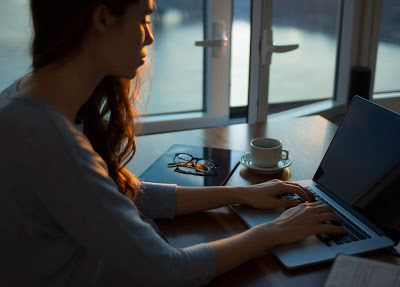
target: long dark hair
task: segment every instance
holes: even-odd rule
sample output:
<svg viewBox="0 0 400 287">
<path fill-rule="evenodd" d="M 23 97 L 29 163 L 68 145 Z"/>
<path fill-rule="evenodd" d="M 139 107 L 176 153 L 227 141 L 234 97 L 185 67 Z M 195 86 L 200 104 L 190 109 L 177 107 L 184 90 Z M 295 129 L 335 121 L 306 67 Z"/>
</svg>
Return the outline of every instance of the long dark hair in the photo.
<svg viewBox="0 0 400 287">
<path fill-rule="evenodd" d="M 83 123 L 85 134 L 91 143 L 94 149 L 103 159 L 107 165 L 109 174 L 116 183 L 120 192 L 133 200 L 139 190 L 139 182 L 124 166 L 132 159 L 136 151 L 135 132 L 137 128 L 135 122 L 138 116 L 134 101 L 137 97 L 140 86 L 139 82 L 112 76 L 107 76 L 101 81 L 85 104 L 80 109 L 75 120 L 78 124 Z M 100 4 L 105 4 L 114 15 L 123 15 L 129 5 L 139 2 L 139 0 L 71 0 L 65 1 L 43 0 L 30 0 L 34 32 L 34 36 L 31 50 L 33 61 L 32 65 L 34 72 L 53 62 L 66 60 L 78 51 L 91 21 L 91 16 L 95 7 Z"/>
</svg>

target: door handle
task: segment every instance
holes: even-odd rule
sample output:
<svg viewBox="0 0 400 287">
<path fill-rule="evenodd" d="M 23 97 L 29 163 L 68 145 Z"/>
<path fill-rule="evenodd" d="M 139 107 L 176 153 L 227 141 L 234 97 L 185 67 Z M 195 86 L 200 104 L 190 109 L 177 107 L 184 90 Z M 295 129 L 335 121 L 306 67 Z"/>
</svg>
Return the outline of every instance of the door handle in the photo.
<svg viewBox="0 0 400 287">
<path fill-rule="evenodd" d="M 226 34 L 226 28 L 225 23 L 221 21 L 222 22 L 214 22 L 213 25 L 213 39 L 211 40 L 196 41 L 194 46 L 207 47 L 212 47 L 213 49 L 213 57 L 219 57 L 223 55 L 224 50 L 227 45 L 228 47 L 228 38 Z"/>
<path fill-rule="evenodd" d="M 270 49 L 266 49 L 270 52 L 277 53 L 282 53 L 289 52 L 295 50 L 299 48 L 299 44 L 285 45 L 276 45 L 272 44 L 272 45 L 268 47 Z"/>
<path fill-rule="evenodd" d="M 272 53 L 282 53 L 289 52 L 295 50 L 299 48 L 299 44 L 283 45 L 276 45 L 274 44 L 272 39 L 273 37 L 273 33 L 272 29 L 266 29 L 263 31 L 262 40 L 261 50 L 262 56 L 262 66 L 266 66 L 271 64 Z"/>
<path fill-rule="evenodd" d="M 227 39 L 221 39 L 219 40 L 212 40 L 196 41 L 195 44 L 196 46 L 209 47 L 226 47 L 227 45 Z"/>
</svg>

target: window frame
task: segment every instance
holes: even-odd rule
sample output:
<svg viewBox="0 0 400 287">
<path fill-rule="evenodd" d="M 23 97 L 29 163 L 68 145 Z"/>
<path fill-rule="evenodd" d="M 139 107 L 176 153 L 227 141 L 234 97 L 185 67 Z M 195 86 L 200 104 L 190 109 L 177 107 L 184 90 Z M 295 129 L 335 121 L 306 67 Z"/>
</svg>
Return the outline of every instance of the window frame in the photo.
<svg viewBox="0 0 400 287">
<path fill-rule="evenodd" d="M 376 102 L 386 105 L 400 106 L 400 87 L 398 90 L 392 91 L 374 92 L 374 85 L 376 69 L 376 64 L 377 60 L 379 43 L 380 39 L 380 29 L 383 7 L 383 0 L 374 0 L 377 8 L 374 15 L 374 19 L 376 23 L 374 25 L 374 34 L 376 42 L 376 46 L 374 66 L 373 74 L 371 82 L 371 99 Z M 396 110 L 400 113 L 400 109 Z"/>
</svg>

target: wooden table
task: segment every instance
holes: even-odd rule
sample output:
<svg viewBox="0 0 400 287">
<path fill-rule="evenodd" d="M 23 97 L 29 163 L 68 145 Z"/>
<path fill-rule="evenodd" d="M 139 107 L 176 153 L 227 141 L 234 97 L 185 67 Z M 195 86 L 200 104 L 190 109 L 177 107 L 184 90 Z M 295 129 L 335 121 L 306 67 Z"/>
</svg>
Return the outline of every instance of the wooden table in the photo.
<svg viewBox="0 0 400 287">
<path fill-rule="evenodd" d="M 281 139 L 284 144 L 284 148 L 289 150 L 294 163 L 278 175 L 261 175 L 250 172 L 246 167 L 240 166 L 232 176 L 226 185 L 239 185 L 243 186 L 261 182 L 276 178 L 293 181 L 312 178 L 338 127 L 318 115 L 282 121 L 273 121 L 266 124 L 242 124 L 225 127 L 193 130 L 137 137 L 137 155 L 127 166 L 134 174 L 139 175 L 158 157 L 173 144 L 183 144 L 224 148 L 248 151 L 250 139 L 257 137 L 272 137 Z M 331 268 L 332 262 L 293 271 L 286 270 L 272 254 L 267 254 L 252 260 L 217 278 L 208 286 L 323 286 Z M 178 217 L 173 220 L 158 220 L 158 224 L 170 243 L 176 247 L 186 247 L 194 244 L 216 240 L 236 234 L 246 230 L 245 224 L 227 207 Z M 380 251 L 367 256 L 384 261 L 400 264 L 400 260 L 385 251 Z"/>
</svg>

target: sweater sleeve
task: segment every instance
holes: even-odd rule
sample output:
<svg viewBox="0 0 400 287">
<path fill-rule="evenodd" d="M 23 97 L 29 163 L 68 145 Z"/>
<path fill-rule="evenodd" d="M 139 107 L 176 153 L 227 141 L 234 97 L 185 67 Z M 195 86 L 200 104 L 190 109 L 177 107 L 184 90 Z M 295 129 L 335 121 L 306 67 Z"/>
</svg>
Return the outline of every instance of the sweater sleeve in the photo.
<svg viewBox="0 0 400 287">
<path fill-rule="evenodd" d="M 141 219 L 133 202 L 118 192 L 116 185 L 108 175 L 105 163 L 94 150 L 85 136 L 74 129 L 69 130 L 65 129 L 57 129 L 61 139 L 56 144 L 57 148 L 47 150 L 40 165 L 46 175 L 46 188 L 37 191 L 37 195 L 54 219 L 76 243 L 96 254 L 106 262 L 120 267 L 134 284 L 141 286 L 197 286 L 209 283 L 216 274 L 216 255 L 214 249 L 206 243 L 183 248 L 174 248 L 164 241 L 154 230 L 150 225 Z M 145 204 L 150 213 L 170 216 L 174 207 L 171 202 L 170 207 L 157 213 L 151 205 Z M 172 201 L 173 187 L 167 187 L 167 200 Z M 146 189 L 152 193 L 152 189 L 155 185 L 147 184 Z"/>
<path fill-rule="evenodd" d="M 141 185 L 142 192 L 139 192 L 135 200 L 135 204 L 142 213 L 148 217 L 155 219 L 156 218 L 160 218 L 173 219 L 175 215 L 176 207 L 176 190 L 177 186 L 174 184 L 162 184 L 158 183 L 142 182 Z"/>
</svg>

